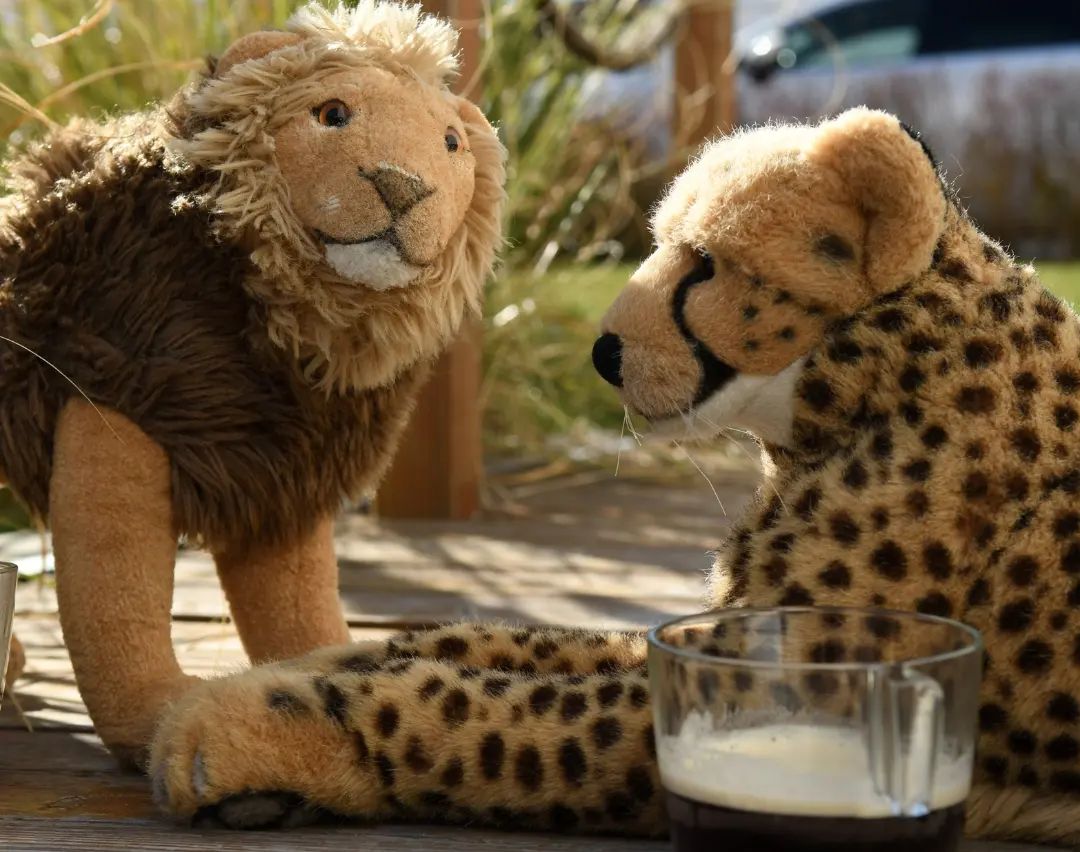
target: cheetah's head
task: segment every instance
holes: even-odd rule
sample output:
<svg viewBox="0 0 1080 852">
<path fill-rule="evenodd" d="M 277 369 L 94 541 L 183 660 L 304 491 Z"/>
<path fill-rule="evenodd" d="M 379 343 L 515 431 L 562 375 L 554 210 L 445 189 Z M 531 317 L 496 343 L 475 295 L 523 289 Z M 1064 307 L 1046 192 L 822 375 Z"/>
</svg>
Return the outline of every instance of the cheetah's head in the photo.
<svg viewBox="0 0 1080 852">
<path fill-rule="evenodd" d="M 725 427 L 745 428 L 781 447 L 789 444 L 796 381 L 805 356 L 823 339 L 830 322 L 851 315 L 928 268 L 943 226 L 946 203 L 934 162 L 918 138 L 892 115 L 859 107 L 816 126 L 770 126 L 744 131 L 712 143 L 673 183 L 653 219 L 656 249 L 642 264 L 607 313 L 592 355 L 598 373 L 619 389 L 625 403 L 663 431 L 705 438 Z"/>
</svg>

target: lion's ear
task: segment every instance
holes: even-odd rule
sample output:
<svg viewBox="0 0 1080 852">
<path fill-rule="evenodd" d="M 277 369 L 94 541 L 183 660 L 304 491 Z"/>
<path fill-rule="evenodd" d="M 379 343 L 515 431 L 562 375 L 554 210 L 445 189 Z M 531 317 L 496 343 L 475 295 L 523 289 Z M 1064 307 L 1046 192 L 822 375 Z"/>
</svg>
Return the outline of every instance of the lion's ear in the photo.
<svg viewBox="0 0 1080 852">
<path fill-rule="evenodd" d="M 943 229 L 946 201 L 936 166 L 929 151 L 916 134 L 889 113 L 856 107 L 823 124 L 815 131 L 807 151 L 809 159 L 827 168 L 841 184 L 840 192 L 850 198 L 863 222 L 865 236 L 864 265 L 871 286 L 878 292 L 888 292 L 930 266 L 933 251 Z"/>
<path fill-rule="evenodd" d="M 495 136 L 495 131 L 491 126 L 487 118 L 480 109 L 476 105 L 466 98 L 458 96 L 454 98 L 457 102 L 457 112 L 462 121 L 468 126 L 472 126 L 476 128 L 481 128 Z"/>
<path fill-rule="evenodd" d="M 278 49 L 293 45 L 302 39 L 297 33 L 273 31 L 261 31 L 246 35 L 235 41 L 215 63 L 213 71 L 213 77 L 221 77 L 231 69 L 242 62 L 262 57 Z"/>
</svg>

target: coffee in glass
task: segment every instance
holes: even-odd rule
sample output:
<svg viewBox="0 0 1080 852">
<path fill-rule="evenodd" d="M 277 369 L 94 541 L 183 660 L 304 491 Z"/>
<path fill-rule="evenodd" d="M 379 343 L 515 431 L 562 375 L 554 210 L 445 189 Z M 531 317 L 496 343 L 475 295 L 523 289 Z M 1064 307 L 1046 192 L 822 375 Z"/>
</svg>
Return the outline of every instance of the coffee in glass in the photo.
<svg viewBox="0 0 1080 852">
<path fill-rule="evenodd" d="M 659 762 L 675 849 L 682 852 L 711 849 L 799 852 L 899 852 L 955 852 L 962 836 L 965 800 L 971 780 L 981 656 L 979 634 L 963 625 L 928 616 L 841 609 L 782 608 L 771 610 L 733 610 L 685 619 L 659 627 L 650 636 L 650 668 Z"/>
</svg>

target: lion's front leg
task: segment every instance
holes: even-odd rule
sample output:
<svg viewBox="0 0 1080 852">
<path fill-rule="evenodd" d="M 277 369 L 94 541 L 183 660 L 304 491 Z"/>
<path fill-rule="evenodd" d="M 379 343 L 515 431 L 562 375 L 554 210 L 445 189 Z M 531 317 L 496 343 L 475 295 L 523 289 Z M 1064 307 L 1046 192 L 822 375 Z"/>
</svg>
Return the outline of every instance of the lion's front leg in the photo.
<svg viewBox="0 0 1080 852">
<path fill-rule="evenodd" d="M 271 666 L 203 685 L 172 710 L 159 732 L 153 748 L 152 771 L 161 804 L 172 816 L 239 828 L 295 824 L 323 811 L 374 820 L 409 819 L 512 827 L 656 834 L 665 828 L 646 683 L 642 669 L 610 675 L 536 677 L 459 667 L 441 661 L 401 660 L 364 675 L 348 671 L 313 675 L 294 666 Z"/>
</svg>

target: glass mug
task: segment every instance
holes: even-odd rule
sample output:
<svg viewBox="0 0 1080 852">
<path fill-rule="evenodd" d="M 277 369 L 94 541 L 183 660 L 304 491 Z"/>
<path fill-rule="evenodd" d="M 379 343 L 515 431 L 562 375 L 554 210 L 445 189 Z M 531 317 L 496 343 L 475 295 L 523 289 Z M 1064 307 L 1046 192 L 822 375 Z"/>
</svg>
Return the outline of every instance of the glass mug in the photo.
<svg viewBox="0 0 1080 852">
<path fill-rule="evenodd" d="M 0 702 L 2 702 L 5 688 L 5 679 L 11 640 L 18 569 L 14 564 L 0 562 Z"/>
<path fill-rule="evenodd" d="M 964 803 L 971 786 L 983 652 L 978 631 L 945 618 L 875 609 L 782 607 L 767 609 L 734 609 L 692 616 L 663 624 L 649 632 L 649 670 L 660 774 L 666 791 L 673 844 L 678 852 L 712 849 L 799 852 L 895 852 L 919 848 L 920 852 L 955 852 L 963 835 Z"/>
</svg>

